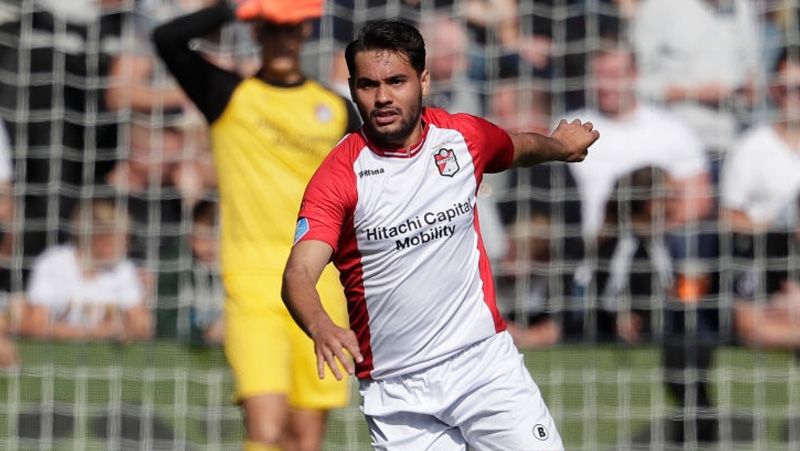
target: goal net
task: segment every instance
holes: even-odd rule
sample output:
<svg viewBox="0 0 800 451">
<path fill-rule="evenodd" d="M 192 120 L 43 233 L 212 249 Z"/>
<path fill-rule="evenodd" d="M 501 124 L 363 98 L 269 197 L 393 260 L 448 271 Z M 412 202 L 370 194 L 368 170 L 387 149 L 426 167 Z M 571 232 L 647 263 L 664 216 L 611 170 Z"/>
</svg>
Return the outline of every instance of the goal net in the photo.
<svg viewBox="0 0 800 451">
<path fill-rule="evenodd" d="M 341 53 L 359 27 L 371 19 L 396 18 L 417 25 L 426 39 L 432 88 L 427 104 L 486 117 L 511 131 L 549 133 L 561 118 L 594 119 L 602 135 L 583 166 L 553 163 L 486 176 L 477 194 L 485 245 L 493 264 L 498 303 L 569 449 L 800 449 L 800 372 L 793 351 L 797 350 L 800 254 L 797 236 L 800 188 L 797 144 L 760 143 L 765 156 L 736 162 L 733 155 L 762 128 L 782 123 L 781 136 L 796 137 L 798 80 L 774 78 L 772 68 L 786 45 L 797 62 L 798 24 L 794 1 L 683 1 L 681 27 L 672 28 L 670 2 L 653 0 L 329 0 L 303 51 L 304 71 L 347 97 L 347 73 Z M 206 125 L 157 58 L 148 37 L 155 25 L 215 2 L 199 0 L 0 0 L 0 176 L 0 325 L 9 342 L 0 347 L 0 449 L 241 449 L 244 437 L 241 409 L 233 403 L 233 383 L 219 343 L 223 290 L 215 262 L 203 260 L 199 246 L 217 237 L 216 194 Z M 100 207 L 80 208 L 100 197 L 130 212 L 130 233 L 126 252 L 155 330 L 155 338 L 143 341 L 112 336 L 36 340 L 34 314 L 47 306 L 30 302 L 32 284 L 51 294 L 64 289 L 62 275 L 72 270 L 56 259 L 73 243 L 109 235 L 93 229 Z M 246 77 L 256 72 L 260 53 L 246 24 L 231 24 L 192 44 L 207 60 Z M 331 413 L 324 445 L 325 450 L 367 450 L 371 442 L 358 406 L 357 382 L 351 381 L 351 405 Z M 740 77 L 703 72 L 703 59 L 748 68 Z M 46 255 L 57 269 L 46 277 L 35 277 Z M 703 94 L 667 90 L 668 85 L 685 86 L 704 86 Z M 706 40 L 702 31 L 712 26 L 729 34 Z M 100 314 L 66 309 L 58 310 L 62 318 Z M 742 211 L 751 215 L 743 228 L 734 221 Z M 785 162 L 774 163 L 771 154 L 782 152 Z M 781 94 L 796 106 L 782 108 Z M 648 22 L 658 4 L 666 9 Z M 759 217 L 758 206 L 775 210 Z"/>
</svg>

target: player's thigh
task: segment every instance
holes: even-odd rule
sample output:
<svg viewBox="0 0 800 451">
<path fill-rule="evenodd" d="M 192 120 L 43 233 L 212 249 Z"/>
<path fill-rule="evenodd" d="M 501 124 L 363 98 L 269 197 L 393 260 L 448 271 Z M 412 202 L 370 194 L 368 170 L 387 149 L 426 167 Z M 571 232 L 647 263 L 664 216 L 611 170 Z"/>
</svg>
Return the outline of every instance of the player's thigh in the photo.
<svg viewBox="0 0 800 451">
<path fill-rule="evenodd" d="M 227 297 L 225 303 L 226 334 L 224 344 L 225 353 L 234 375 L 237 400 L 264 394 L 288 394 L 291 376 L 290 356 L 291 352 L 291 338 L 287 326 L 288 315 L 280 302 L 270 298 L 279 287 L 275 281 L 265 283 L 262 277 L 260 286 L 256 277 L 226 277 L 225 282 Z"/>
<path fill-rule="evenodd" d="M 458 407 L 461 430 L 469 445 L 476 450 L 517 450 L 521 451 L 538 450 L 555 451 L 564 449 L 559 433 L 539 390 L 524 364 L 522 357 L 513 345 L 510 336 L 496 342 L 491 352 L 497 353 L 497 358 L 492 367 L 485 370 L 488 376 L 487 382 L 464 398 Z"/>
<path fill-rule="evenodd" d="M 467 451 L 465 440 L 458 428 L 445 424 L 433 416 L 429 415 L 409 412 L 400 412 L 378 417 L 374 416 L 366 416 L 367 423 L 374 451 Z"/>
</svg>

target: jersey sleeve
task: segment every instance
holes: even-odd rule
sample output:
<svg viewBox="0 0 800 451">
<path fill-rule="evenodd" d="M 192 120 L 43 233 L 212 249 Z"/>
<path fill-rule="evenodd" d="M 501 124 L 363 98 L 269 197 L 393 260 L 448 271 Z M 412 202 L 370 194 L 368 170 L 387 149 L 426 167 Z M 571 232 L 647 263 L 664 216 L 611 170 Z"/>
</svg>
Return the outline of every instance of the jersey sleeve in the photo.
<svg viewBox="0 0 800 451">
<path fill-rule="evenodd" d="M 509 133 L 495 124 L 485 119 L 467 114 L 458 114 L 459 121 L 467 138 L 469 148 L 475 162 L 476 170 L 479 174 L 500 172 L 511 167 L 514 159 L 514 147 Z"/>
<path fill-rule="evenodd" d="M 144 295 L 142 287 L 135 267 L 131 262 L 126 260 L 119 265 L 116 275 L 116 288 L 119 290 L 116 297 L 118 305 L 122 310 L 127 310 L 136 306 L 142 303 Z"/>
<path fill-rule="evenodd" d="M 313 240 L 325 242 L 336 252 L 339 247 L 339 242 L 346 220 L 353 212 L 357 198 L 354 173 L 351 165 L 335 154 L 336 150 L 325 160 L 310 181 L 306 189 L 300 208 L 294 242 Z"/>
<path fill-rule="evenodd" d="M 69 302 L 67 289 L 62 282 L 60 275 L 63 271 L 57 257 L 57 254 L 50 249 L 38 257 L 34 263 L 27 292 L 27 299 L 30 304 L 51 308 L 65 304 Z"/>
<path fill-rule="evenodd" d="M 722 206 L 728 208 L 740 210 L 747 212 L 749 206 L 752 193 L 752 187 L 757 185 L 754 167 L 758 167 L 749 157 L 749 151 L 745 143 L 734 148 L 727 160 L 724 164 L 722 169 L 720 193 Z"/>
</svg>

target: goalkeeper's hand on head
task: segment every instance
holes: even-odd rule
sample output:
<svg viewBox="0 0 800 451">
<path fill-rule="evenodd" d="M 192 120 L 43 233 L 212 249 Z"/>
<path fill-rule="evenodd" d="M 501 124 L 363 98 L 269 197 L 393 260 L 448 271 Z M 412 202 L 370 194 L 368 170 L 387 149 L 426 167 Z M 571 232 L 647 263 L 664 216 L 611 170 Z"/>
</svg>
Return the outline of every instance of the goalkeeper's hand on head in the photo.
<svg viewBox="0 0 800 451">
<path fill-rule="evenodd" d="M 239 20 L 264 20 L 272 23 L 281 24 L 297 23 L 309 19 L 317 18 L 321 16 L 323 11 L 323 0 L 240 0 L 236 9 L 236 15 Z"/>
</svg>

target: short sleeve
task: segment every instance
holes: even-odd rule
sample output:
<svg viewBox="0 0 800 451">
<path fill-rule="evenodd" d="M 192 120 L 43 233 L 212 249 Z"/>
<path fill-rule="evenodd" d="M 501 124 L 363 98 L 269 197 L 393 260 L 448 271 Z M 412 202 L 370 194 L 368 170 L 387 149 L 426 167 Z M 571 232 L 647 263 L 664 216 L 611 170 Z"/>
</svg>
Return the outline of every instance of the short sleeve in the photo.
<svg viewBox="0 0 800 451">
<path fill-rule="evenodd" d="M 137 274 L 135 266 L 129 261 L 123 261 L 118 267 L 115 276 L 116 280 L 117 296 L 119 307 L 123 309 L 128 309 L 136 306 L 142 303 L 144 295 L 140 280 Z"/>
<path fill-rule="evenodd" d="M 294 240 L 295 244 L 299 242 L 313 240 L 325 242 L 336 252 L 345 222 L 354 210 L 357 197 L 354 172 L 347 159 L 332 154 L 320 167 L 310 181 L 306 189 L 301 205 Z"/>
<path fill-rule="evenodd" d="M 27 292 L 28 301 L 32 304 L 50 308 L 54 308 L 69 302 L 68 295 L 68 288 L 57 282 L 62 279 L 61 274 L 68 269 L 60 267 L 58 255 L 51 250 L 41 255 L 34 263 Z"/>
<path fill-rule="evenodd" d="M 748 156 L 748 148 L 741 146 L 733 149 L 729 158 L 723 165 L 721 179 L 721 203 L 723 207 L 746 211 L 750 203 L 751 189 L 756 165 L 751 165 Z"/>
<path fill-rule="evenodd" d="M 500 172 L 513 166 L 514 150 L 512 139 L 508 132 L 495 124 L 482 118 L 466 114 L 457 114 L 462 130 L 468 142 L 469 149 L 476 164 L 476 170 L 479 174 Z"/>
</svg>

